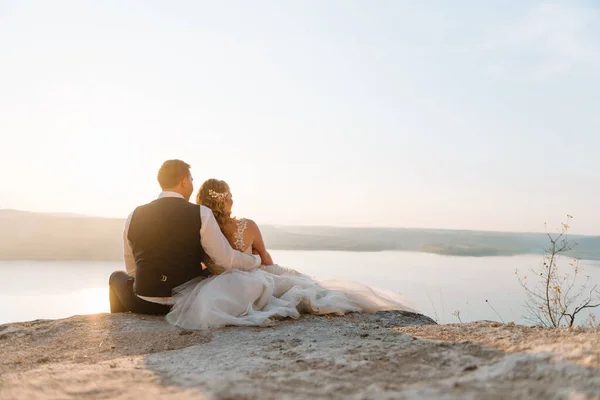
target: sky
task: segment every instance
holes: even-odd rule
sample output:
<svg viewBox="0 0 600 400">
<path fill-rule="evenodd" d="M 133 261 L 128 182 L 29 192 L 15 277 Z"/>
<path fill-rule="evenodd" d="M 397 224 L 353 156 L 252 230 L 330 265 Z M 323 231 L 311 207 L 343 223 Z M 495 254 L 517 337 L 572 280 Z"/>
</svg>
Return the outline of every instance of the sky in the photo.
<svg viewBox="0 0 600 400">
<path fill-rule="evenodd" d="M 593 1 L 461 0 L 397 1 L 165 1 L 0 0 L 0 208 L 122 217 L 159 194 L 156 173 L 163 160 L 177 157 L 191 164 L 196 185 L 211 177 L 227 180 L 233 192 L 235 214 L 265 224 L 443 228 L 509 231 L 544 231 L 544 223 L 556 228 L 568 213 L 573 215 L 572 232 L 600 235 L 600 3 Z"/>
</svg>

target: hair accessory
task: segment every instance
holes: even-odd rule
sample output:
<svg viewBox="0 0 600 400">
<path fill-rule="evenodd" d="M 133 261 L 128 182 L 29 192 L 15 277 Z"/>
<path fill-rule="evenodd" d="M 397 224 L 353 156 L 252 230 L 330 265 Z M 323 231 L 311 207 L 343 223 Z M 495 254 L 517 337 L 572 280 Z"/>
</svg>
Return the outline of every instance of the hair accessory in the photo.
<svg viewBox="0 0 600 400">
<path fill-rule="evenodd" d="M 208 194 L 209 192 L 209 196 L 218 201 L 224 201 L 227 196 L 229 195 L 229 191 L 222 193 L 217 192 L 211 189 L 209 189 Z"/>
</svg>

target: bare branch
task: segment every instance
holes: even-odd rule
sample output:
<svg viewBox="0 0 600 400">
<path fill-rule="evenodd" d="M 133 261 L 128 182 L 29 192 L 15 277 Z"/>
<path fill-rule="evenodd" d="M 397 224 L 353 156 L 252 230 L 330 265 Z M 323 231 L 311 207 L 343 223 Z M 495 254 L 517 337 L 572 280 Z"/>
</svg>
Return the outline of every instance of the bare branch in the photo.
<svg viewBox="0 0 600 400">
<path fill-rule="evenodd" d="M 554 327 L 565 326 L 573 326 L 578 314 L 587 309 L 600 307 L 600 292 L 595 284 L 590 290 L 588 287 L 589 275 L 582 286 L 576 288 L 581 269 L 577 258 L 570 264 L 575 270 L 569 270 L 563 274 L 559 269 L 559 262 L 564 254 L 571 252 L 578 243 L 569 241 L 569 222 L 573 217 L 567 214 L 567 223 L 562 223 L 556 235 L 549 233 L 546 225 L 546 234 L 551 245 L 544 252 L 544 263 L 531 271 L 531 280 L 526 281 L 526 276 L 521 277 L 516 270 L 518 281 L 527 294 L 527 299 L 524 305 L 525 313 L 524 318 L 530 322 Z M 588 294 L 583 300 L 581 298 L 589 290 Z"/>
</svg>

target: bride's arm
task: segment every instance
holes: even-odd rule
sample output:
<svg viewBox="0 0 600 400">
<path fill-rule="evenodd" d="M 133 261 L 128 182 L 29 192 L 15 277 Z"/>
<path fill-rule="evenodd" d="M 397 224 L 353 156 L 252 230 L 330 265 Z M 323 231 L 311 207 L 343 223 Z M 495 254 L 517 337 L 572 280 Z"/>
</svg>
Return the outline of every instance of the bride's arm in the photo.
<svg viewBox="0 0 600 400">
<path fill-rule="evenodd" d="M 247 220 L 247 229 L 250 229 L 254 237 L 252 245 L 253 251 L 257 253 L 260 257 L 263 265 L 274 265 L 272 258 L 266 248 L 262 235 L 258 226 L 253 220 Z"/>
</svg>

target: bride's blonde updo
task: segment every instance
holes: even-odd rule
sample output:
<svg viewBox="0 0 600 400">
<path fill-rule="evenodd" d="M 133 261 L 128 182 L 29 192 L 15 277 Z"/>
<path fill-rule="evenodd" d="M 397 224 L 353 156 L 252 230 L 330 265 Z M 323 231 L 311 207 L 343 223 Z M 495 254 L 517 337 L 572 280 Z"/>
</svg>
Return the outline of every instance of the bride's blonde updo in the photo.
<svg viewBox="0 0 600 400">
<path fill-rule="evenodd" d="M 216 179 L 208 179 L 200 187 L 197 197 L 197 204 L 205 206 L 211 209 L 223 233 L 225 234 L 224 228 L 229 222 L 233 220 L 231 216 L 231 211 L 227 211 L 225 203 L 226 199 L 231 198 L 231 195 L 229 185 L 224 181 Z"/>
<path fill-rule="evenodd" d="M 220 228 L 225 236 L 225 227 L 232 219 L 231 212 L 226 210 L 226 200 L 231 197 L 229 186 L 225 181 L 214 179 L 208 179 L 200 187 L 196 200 L 197 204 L 205 206 L 211 209 Z M 207 268 L 211 271 L 213 275 L 219 275 L 226 270 L 222 267 L 217 265 L 210 261 L 205 263 Z"/>
</svg>

